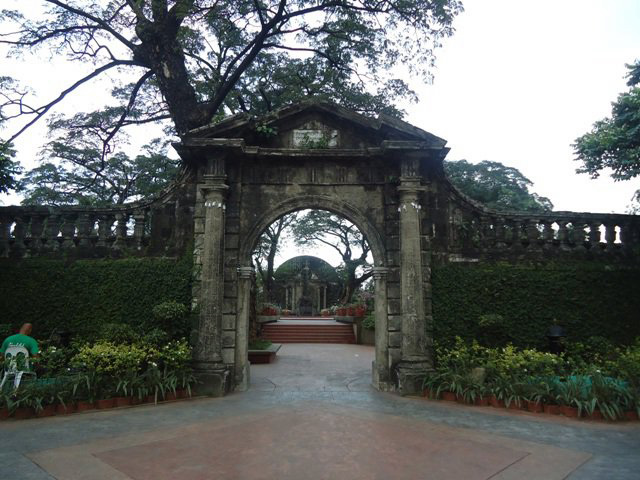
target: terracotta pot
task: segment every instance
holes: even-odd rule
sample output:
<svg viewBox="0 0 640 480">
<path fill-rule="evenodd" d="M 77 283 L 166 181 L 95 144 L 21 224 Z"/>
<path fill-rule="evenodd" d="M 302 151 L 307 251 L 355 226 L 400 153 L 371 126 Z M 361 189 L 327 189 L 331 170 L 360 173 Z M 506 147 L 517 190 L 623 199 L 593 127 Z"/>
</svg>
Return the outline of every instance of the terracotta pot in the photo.
<svg viewBox="0 0 640 480">
<path fill-rule="evenodd" d="M 56 413 L 56 405 L 52 404 L 43 407 L 43 409 L 36 413 L 37 418 L 38 417 L 45 417 L 54 416 Z"/>
<path fill-rule="evenodd" d="M 189 397 L 188 390 L 186 389 L 180 389 L 176 390 L 176 397 L 179 399 L 184 399 Z"/>
<path fill-rule="evenodd" d="M 130 406 L 132 402 L 132 398 L 130 397 L 116 397 L 113 399 L 116 407 Z"/>
<path fill-rule="evenodd" d="M 354 311 L 356 317 L 360 317 L 361 318 L 365 316 L 366 310 L 364 307 L 356 307 Z"/>
<path fill-rule="evenodd" d="M 138 405 L 144 403 L 145 399 L 134 396 L 135 397 L 131 397 L 131 405 Z"/>
<path fill-rule="evenodd" d="M 349 316 L 354 316 L 355 314 L 355 309 L 352 307 L 347 307 L 346 311 L 346 315 Z"/>
<path fill-rule="evenodd" d="M 155 395 L 147 395 L 149 396 L 145 397 L 144 403 L 152 403 L 152 404 L 156 403 L 156 400 Z M 160 397 L 159 395 L 158 401 L 161 401 Z"/>
<path fill-rule="evenodd" d="M 430 398 L 431 394 L 431 390 L 426 388 L 424 389 L 423 390 L 423 397 L 428 398 Z"/>
<path fill-rule="evenodd" d="M 13 416 L 15 419 L 19 419 L 19 420 L 31 418 L 34 416 L 35 412 L 31 408 L 25 407 L 19 407 L 14 411 Z"/>
<path fill-rule="evenodd" d="M 633 421 L 638 421 L 639 418 L 637 412 L 635 411 L 625 411 L 624 413 L 624 417 L 626 420 Z"/>
<path fill-rule="evenodd" d="M 177 400 L 177 394 L 173 392 L 166 392 L 164 400 L 167 401 L 173 401 Z"/>
<path fill-rule="evenodd" d="M 336 309 L 336 312 L 338 316 L 346 316 L 347 314 L 347 309 L 343 307 Z"/>
<path fill-rule="evenodd" d="M 96 407 L 95 403 L 93 403 L 86 401 L 78 401 L 76 405 L 76 410 L 77 412 L 81 412 L 95 409 Z"/>
<path fill-rule="evenodd" d="M 603 416 L 600 410 L 596 409 L 594 409 L 594 410 L 591 414 L 587 416 L 588 419 L 597 420 L 602 420 L 603 418 Z"/>
<path fill-rule="evenodd" d="M 105 399 L 101 399 L 97 401 L 97 408 L 100 409 L 106 409 L 113 408 L 114 404 L 114 399 L 112 398 L 109 398 Z"/>
<path fill-rule="evenodd" d="M 484 407 L 489 406 L 490 402 L 489 404 L 490 400 L 489 397 L 477 397 L 475 400 L 475 405 L 478 406 L 482 406 Z"/>
<path fill-rule="evenodd" d="M 456 395 L 454 392 L 444 391 L 445 392 L 441 392 L 441 399 L 447 401 L 456 401 Z"/>
<path fill-rule="evenodd" d="M 321 311 L 321 316 L 324 317 L 329 317 L 329 312 L 327 311 Z"/>
<path fill-rule="evenodd" d="M 564 416 L 572 418 L 577 418 L 578 416 L 578 409 L 574 407 L 564 405 L 560 407 L 561 412 Z"/>
<path fill-rule="evenodd" d="M 527 410 L 534 413 L 539 413 L 543 412 L 543 405 L 539 402 L 531 401 L 527 400 L 526 403 Z"/>
<path fill-rule="evenodd" d="M 8 418 L 9 416 L 9 412 L 7 408 L 2 408 L 4 409 L 0 409 L 0 420 L 4 420 Z"/>
<path fill-rule="evenodd" d="M 74 413 L 76 409 L 74 404 L 72 403 L 66 403 L 65 405 L 61 404 L 57 404 L 56 407 L 56 414 L 60 415 Z"/>
<path fill-rule="evenodd" d="M 555 415 L 560 415 L 561 413 L 560 407 L 559 405 L 551 404 L 544 404 L 543 409 L 544 413 Z"/>
<path fill-rule="evenodd" d="M 521 410 L 522 408 L 521 404 L 519 404 L 515 401 L 512 401 L 507 408 L 509 409 L 516 410 Z"/>
<path fill-rule="evenodd" d="M 494 395 L 493 395 L 489 397 L 489 402 L 492 407 L 497 408 L 505 408 L 505 405 L 503 400 L 499 399 Z"/>
</svg>

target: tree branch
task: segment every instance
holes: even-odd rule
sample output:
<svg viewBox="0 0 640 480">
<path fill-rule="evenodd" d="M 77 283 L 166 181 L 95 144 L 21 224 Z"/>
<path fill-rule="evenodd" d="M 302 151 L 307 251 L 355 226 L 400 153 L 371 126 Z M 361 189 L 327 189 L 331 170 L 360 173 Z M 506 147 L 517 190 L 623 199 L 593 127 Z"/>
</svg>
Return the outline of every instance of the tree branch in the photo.
<svg viewBox="0 0 640 480">
<path fill-rule="evenodd" d="M 58 97 L 47 104 L 32 110 L 34 114 L 37 112 L 36 117 L 25 125 L 15 134 L 10 137 L 6 142 L 9 143 L 16 139 L 20 135 L 39 120 L 54 106 L 66 97 L 66 95 L 88 81 L 98 76 L 102 73 L 114 67 L 122 65 L 130 65 L 139 66 L 135 61 L 118 60 L 100 67 L 76 82 L 66 89 L 62 91 Z"/>
</svg>

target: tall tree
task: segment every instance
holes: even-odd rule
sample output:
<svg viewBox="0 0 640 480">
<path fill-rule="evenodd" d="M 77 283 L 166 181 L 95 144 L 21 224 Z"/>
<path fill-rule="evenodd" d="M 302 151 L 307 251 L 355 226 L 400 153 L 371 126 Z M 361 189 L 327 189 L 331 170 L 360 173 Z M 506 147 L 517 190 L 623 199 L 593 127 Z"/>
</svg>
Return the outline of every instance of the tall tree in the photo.
<svg viewBox="0 0 640 480">
<path fill-rule="evenodd" d="M 258 242 L 258 245 L 254 252 L 253 259 L 256 268 L 260 277 L 263 288 L 263 297 L 266 302 L 273 302 L 274 270 L 275 257 L 282 247 L 282 243 L 283 233 L 295 223 L 298 216 L 297 211 L 283 216 L 269 226 L 261 236 Z"/>
<path fill-rule="evenodd" d="M 369 244 L 364 236 L 355 225 L 342 217 L 323 210 L 310 210 L 300 217 L 292 227 L 292 231 L 295 243 L 302 246 L 326 245 L 337 251 L 343 262 L 341 269 L 343 273 L 343 290 L 340 296 L 340 303 L 345 304 L 351 301 L 353 294 L 357 291 L 358 287 L 372 275 L 372 266 L 367 260 L 370 250 Z"/>
<path fill-rule="evenodd" d="M 577 169 L 577 173 L 588 173 L 592 178 L 596 178 L 605 170 L 609 170 L 612 178 L 617 181 L 631 179 L 640 175 L 640 59 L 631 65 L 626 65 L 628 71 L 627 75 L 629 90 L 620 94 L 616 101 L 612 103 L 612 112 L 611 117 L 595 122 L 591 131 L 577 138 L 573 146 L 576 158 L 582 165 Z M 635 202 L 640 202 L 640 189 L 634 197 Z"/>
<path fill-rule="evenodd" d="M 337 71 L 340 85 L 355 92 L 367 92 L 366 83 L 395 86 L 401 96 L 408 94 L 401 80 L 388 73 L 393 66 L 402 65 L 412 74 L 428 79 L 433 61 L 433 52 L 443 38 L 452 34 L 452 20 L 462 8 L 459 0 L 89 0 L 80 3 L 61 0 L 41 0 L 45 8 L 44 14 L 30 2 L 17 3 L 17 9 L 1 11 L 5 26 L 0 35 L 0 42 L 11 45 L 15 54 L 44 50 L 90 65 L 90 70 L 45 104 L 31 104 L 23 89 L 3 88 L 0 115 L 5 118 L 23 117 L 26 121 L 9 140 L 13 139 L 48 113 L 77 88 L 99 77 L 121 73 L 122 84 L 113 90 L 113 102 L 102 110 L 111 120 L 102 151 L 107 152 L 112 139 L 122 127 L 170 119 L 178 134 L 206 125 L 229 109 L 260 97 L 266 106 L 278 82 L 271 82 L 272 92 L 263 96 L 267 86 L 261 71 L 271 72 L 270 61 L 283 73 L 288 62 L 299 63 L 310 58 L 324 72 Z"/>
<path fill-rule="evenodd" d="M 15 155 L 15 151 L 11 148 L 11 144 L 7 143 L 2 143 L 0 140 L 0 193 L 7 193 L 11 190 L 20 190 L 21 186 L 21 183 L 18 177 L 22 172 L 22 169 L 18 163 L 12 160 L 13 156 Z"/>
<path fill-rule="evenodd" d="M 90 115 L 78 114 L 70 119 L 57 118 L 50 123 L 50 130 L 60 135 L 49 143 L 41 154 L 43 163 L 28 172 L 23 180 L 25 197 L 22 203 L 26 205 L 42 204 L 49 205 L 75 204 L 101 206 L 123 203 L 149 197 L 160 191 L 176 176 L 180 162 L 167 156 L 167 142 L 156 139 L 143 147 L 143 152 L 132 158 L 116 148 L 127 140 L 122 131 L 115 136 L 111 144 L 117 151 L 103 151 L 103 138 L 108 135 L 105 115 L 97 113 Z"/>
<path fill-rule="evenodd" d="M 445 171 L 450 181 L 464 194 L 492 209 L 504 211 L 519 211 L 538 212 L 551 211 L 553 207 L 552 201 L 528 190 L 534 184 L 522 174 L 518 169 L 506 166 L 499 162 L 483 161 L 477 164 L 471 164 L 465 160 L 445 162 Z"/>
</svg>

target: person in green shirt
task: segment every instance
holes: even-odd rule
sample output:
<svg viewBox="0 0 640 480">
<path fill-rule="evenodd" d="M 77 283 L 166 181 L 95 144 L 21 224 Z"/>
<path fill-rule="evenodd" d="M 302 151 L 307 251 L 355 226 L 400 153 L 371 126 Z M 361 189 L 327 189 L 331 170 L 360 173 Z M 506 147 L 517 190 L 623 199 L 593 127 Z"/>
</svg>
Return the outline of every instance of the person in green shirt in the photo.
<svg viewBox="0 0 640 480">
<path fill-rule="evenodd" d="M 27 349 L 27 350 L 32 358 L 39 353 L 39 349 L 37 341 L 30 336 L 32 329 L 32 323 L 26 323 L 22 325 L 18 334 L 11 335 L 4 340 L 0 348 L 0 352 L 3 357 L 7 349 L 13 346 L 21 346 Z"/>
</svg>

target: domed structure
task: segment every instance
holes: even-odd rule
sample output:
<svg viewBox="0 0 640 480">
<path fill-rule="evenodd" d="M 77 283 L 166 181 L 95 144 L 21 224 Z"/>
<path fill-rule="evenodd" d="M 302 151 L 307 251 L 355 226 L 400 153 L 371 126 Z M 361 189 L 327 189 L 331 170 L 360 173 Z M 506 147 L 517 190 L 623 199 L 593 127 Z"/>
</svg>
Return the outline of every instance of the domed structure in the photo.
<svg viewBox="0 0 640 480">
<path fill-rule="evenodd" d="M 335 268 L 320 258 L 313 256 L 297 256 L 286 261 L 278 267 L 274 273 L 274 289 L 275 299 L 282 307 L 293 311 L 298 315 L 318 315 L 322 309 L 337 302 L 342 288 L 342 282 Z"/>
</svg>

